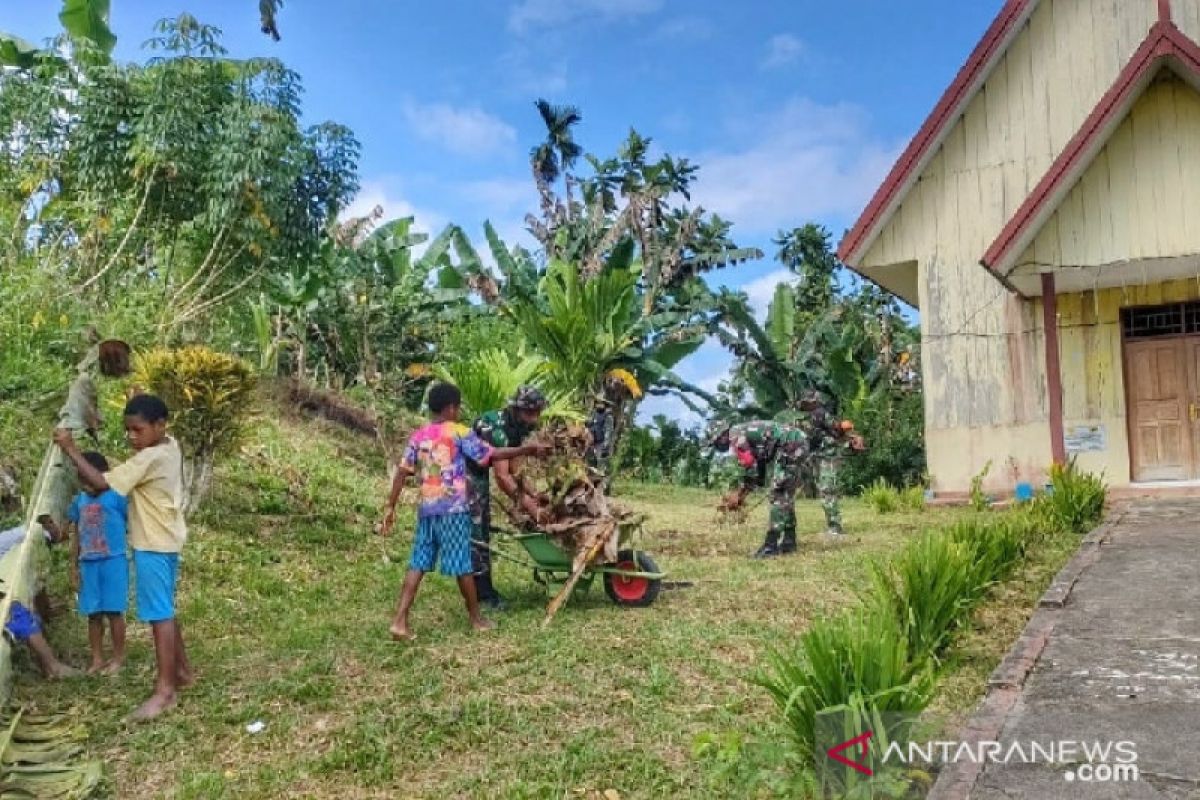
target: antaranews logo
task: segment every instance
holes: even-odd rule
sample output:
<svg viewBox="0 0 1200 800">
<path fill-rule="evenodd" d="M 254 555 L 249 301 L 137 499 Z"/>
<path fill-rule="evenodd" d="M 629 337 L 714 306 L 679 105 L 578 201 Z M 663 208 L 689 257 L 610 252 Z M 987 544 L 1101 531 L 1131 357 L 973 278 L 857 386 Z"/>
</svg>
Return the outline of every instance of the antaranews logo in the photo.
<svg viewBox="0 0 1200 800">
<path fill-rule="evenodd" d="M 844 795 L 863 785 L 892 789 L 908 785 L 912 776 L 919 773 L 931 774 L 953 764 L 966 763 L 981 765 L 1040 765 L 1059 771 L 1064 781 L 1072 783 L 1125 783 L 1139 781 L 1137 744 L 1126 740 L 1038 739 L 1003 741 L 972 741 L 924 739 L 913 734 L 917 719 L 907 714 L 850 712 L 842 710 L 818 715 L 816 729 L 816 767 L 820 783 L 827 794 Z"/>
<path fill-rule="evenodd" d="M 874 772 L 867 764 L 870 740 L 874 733 L 868 730 L 862 734 L 828 749 L 826 753 L 830 758 L 855 770 L 867 776 L 873 776 Z M 857 756 L 852 759 L 844 754 L 846 750 L 857 749 Z"/>
</svg>

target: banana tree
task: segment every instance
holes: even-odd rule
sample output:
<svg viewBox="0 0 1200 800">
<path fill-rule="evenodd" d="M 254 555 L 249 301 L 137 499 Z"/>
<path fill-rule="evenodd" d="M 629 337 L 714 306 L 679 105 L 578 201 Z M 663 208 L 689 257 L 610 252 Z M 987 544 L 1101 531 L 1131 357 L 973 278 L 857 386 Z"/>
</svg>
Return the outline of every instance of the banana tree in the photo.
<svg viewBox="0 0 1200 800">
<path fill-rule="evenodd" d="M 112 52 L 117 39 L 109 27 L 110 0 L 63 0 L 59 18 L 65 32 L 76 41 L 86 41 L 99 53 L 106 57 Z M 40 60 L 60 58 L 51 50 L 41 49 L 12 34 L 0 31 L 0 67 L 33 68 Z"/>
<path fill-rule="evenodd" d="M 871 351 L 863 331 L 852 315 L 837 307 L 814 319 L 806 326 L 801 324 L 797 313 L 795 289 L 787 283 L 780 283 L 769 307 L 765 327 L 756 319 L 744 295 L 723 290 L 714 300 L 718 310 L 710 331 L 736 358 L 733 381 L 746 390 L 753 403 L 740 410 L 740 416 L 789 417 L 798 411 L 802 395 L 809 390 L 821 391 L 836 399 L 846 400 L 860 396 L 874 381 L 876 373 L 864 356 Z"/>
</svg>

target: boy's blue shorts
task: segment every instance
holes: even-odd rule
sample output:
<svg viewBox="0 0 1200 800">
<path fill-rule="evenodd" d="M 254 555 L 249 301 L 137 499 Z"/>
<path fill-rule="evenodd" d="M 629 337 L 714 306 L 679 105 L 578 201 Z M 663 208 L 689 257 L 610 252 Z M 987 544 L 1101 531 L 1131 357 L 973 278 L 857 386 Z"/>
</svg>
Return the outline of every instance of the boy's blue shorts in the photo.
<svg viewBox="0 0 1200 800">
<path fill-rule="evenodd" d="M 179 554 L 138 550 L 133 551 L 136 576 L 136 599 L 138 619 L 143 622 L 151 623 L 169 620 L 175 618 L 175 593 L 178 570 Z"/>
<path fill-rule="evenodd" d="M 20 603 L 15 601 L 11 604 L 9 619 L 4 629 L 17 641 L 26 642 L 34 635 L 43 632 L 38 616 Z"/>
<path fill-rule="evenodd" d="M 80 571 L 80 587 L 78 597 L 78 609 L 81 614 L 89 616 L 96 614 L 122 614 L 127 611 L 129 579 L 128 562 L 126 556 L 119 555 L 100 559 L 83 560 L 79 561 Z"/>
<path fill-rule="evenodd" d="M 409 567 L 424 572 L 431 572 L 440 559 L 441 573 L 454 578 L 473 573 L 471 553 L 472 520 L 468 513 L 432 516 L 419 519 Z"/>
</svg>

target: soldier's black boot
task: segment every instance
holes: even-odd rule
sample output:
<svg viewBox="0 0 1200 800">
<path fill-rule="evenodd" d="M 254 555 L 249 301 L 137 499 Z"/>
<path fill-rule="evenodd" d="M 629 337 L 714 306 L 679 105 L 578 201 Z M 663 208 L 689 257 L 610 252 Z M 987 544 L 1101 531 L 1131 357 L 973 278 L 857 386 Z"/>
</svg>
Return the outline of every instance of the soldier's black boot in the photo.
<svg viewBox="0 0 1200 800">
<path fill-rule="evenodd" d="M 503 611 L 505 607 L 504 600 L 494 587 L 491 578 L 490 569 L 485 572 L 477 573 L 474 577 L 478 601 L 482 605 L 494 611 Z"/>
<path fill-rule="evenodd" d="M 797 550 L 797 543 L 795 533 L 785 533 L 781 540 L 778 550 L 781 555 L 794 554 Z"/>
<path fill-rule="evenodd" d="M 781 554 L 777 538 L 771 535 L 768 535 L 762 546 L 751 556 L 755 559 L 762 559 L 775 557 Z"/>
</svg>

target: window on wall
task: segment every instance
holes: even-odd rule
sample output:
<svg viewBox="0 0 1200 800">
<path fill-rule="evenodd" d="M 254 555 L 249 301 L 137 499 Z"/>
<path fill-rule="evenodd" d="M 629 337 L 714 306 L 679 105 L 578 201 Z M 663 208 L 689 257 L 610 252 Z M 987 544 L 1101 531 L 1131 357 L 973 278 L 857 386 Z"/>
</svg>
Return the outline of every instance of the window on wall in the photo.
<svg viewBox="0 0 1200 800">
<path fill-rule="evenodd" d="M 1122 326 L 1125 339 L 1139 339 L 1200 333 L 1200 303 L 1187 303 L 1145 308 L 1126 309 L 1122 311 Z"/>
</svg>

